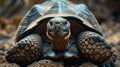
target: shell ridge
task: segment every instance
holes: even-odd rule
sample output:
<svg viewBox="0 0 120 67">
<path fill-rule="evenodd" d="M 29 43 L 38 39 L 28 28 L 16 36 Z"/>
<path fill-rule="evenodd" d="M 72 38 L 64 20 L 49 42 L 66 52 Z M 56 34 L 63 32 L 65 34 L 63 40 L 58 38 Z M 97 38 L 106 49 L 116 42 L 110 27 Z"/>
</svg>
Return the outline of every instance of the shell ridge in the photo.
<svg viewBox="0 0 120 67">
<path fill-rule="evenodd" d="M 29 24 L 40 16 L 42 16 L 36 11 L 36 7 L 34 5 L 26 14 L 20 22 L 19 26 L 17 30 L 17 34 L 16 37 L 22 33 L 27 27 Z"/>
<path fill-rule="evenodd" d="M 37 12 L 39 12 L 39 14 L 43 15 L 51 9 L 54 4 L 54 2 L 46 2 L 45 4 L 39 5 L 35 5 Z"/>
</svg>

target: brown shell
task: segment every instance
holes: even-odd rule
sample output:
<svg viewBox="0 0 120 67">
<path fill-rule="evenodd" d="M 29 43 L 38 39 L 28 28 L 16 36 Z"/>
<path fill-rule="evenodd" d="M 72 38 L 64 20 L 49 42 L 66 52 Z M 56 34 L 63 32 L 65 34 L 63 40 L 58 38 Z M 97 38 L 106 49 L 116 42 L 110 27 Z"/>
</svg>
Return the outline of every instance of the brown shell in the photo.
<svg viewBox="0 0 120 67">
<path fill-rule="evenodd" d="M 73 35 L 77 35 L 79 32 L 87 30 L 93 31 L 98 33 L 102 35 L 101 33 L 101 29 L 98 23 L 95 18 L 86 6 L 85 4 L 77 4 L 77 5 L 72 3 L 69 1 L 63 0 L 59 0 L 61 1 L 55 0 L 57 1 L 47 1 L 42 4 L 37 4 L 32 7 L 25 16 L 22 20 L 18 28 L 17 33 L 17 37 L 16 35 L 17 41 L 18 41 L 25 37 L 26 36 L 33 33 L 38 33 L 45 34 L 46 29 L 46 25 L 48 21 L 52 18 L 57 16 L 61 16 L 68 20 L 70 22 L 71 26 L 71 28 Z"/>
</svg>

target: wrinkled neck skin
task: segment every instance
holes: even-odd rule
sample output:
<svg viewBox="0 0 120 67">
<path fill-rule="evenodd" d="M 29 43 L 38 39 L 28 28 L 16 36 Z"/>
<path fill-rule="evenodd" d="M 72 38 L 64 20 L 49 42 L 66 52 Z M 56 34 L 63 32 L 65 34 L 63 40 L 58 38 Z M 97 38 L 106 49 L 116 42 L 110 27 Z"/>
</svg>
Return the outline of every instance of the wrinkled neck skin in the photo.
<svg viewBox="0 0 120 67">
<path fill-rule="evenodd" d="M 66 50 L 68 47 L 68 43 L 69 39 L 65 39 L 60 37 L 56 37 L 55 39 L 54 37 L 52 41 L 51 39 L 52 46 L 54 50 L 61 51 Z"/>
<path fill-rule="evenodd" d="M 59 51 L 63 51 L 67 49 L 69 45 L 68 44 L 69 38 L 71 34 L 72 33 L 66 34 L 68 35 L 62 36 L 58 35 L 51 37 L 52 36 L 47 33 L 47 37 L 51 40 L 52 48 L 55 50 Z"/>
</svg>

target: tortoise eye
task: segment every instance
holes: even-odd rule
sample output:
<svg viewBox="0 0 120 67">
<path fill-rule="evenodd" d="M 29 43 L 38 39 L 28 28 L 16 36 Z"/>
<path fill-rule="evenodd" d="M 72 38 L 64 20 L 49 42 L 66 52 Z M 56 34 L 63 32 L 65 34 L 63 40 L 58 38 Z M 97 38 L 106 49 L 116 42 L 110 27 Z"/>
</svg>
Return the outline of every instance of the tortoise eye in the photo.
<svg viewBox="0 0 120 67">
<path fill-rule="evenodd" d="M 52 26 L 53 26 L 53 22 L 51 21 L 48 23 Z"/>
<path fill-rule="evenodd" d="M 67 25 L 67 21 L 66 21 L 62 24 Z"/>
</svg>

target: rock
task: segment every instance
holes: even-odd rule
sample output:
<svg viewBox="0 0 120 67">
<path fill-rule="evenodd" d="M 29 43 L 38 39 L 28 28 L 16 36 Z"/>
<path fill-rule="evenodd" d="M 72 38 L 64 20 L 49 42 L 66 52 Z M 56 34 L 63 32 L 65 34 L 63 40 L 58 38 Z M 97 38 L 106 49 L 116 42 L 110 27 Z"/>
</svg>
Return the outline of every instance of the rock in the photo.
<svg viewBox="0 0 120 67">
<path fill-rule="evenodd" d="M 0 25 L 1 29 L 5 29 L 6 25 L 10 22 L 8 19 L 2 16 L 0 16 Z"/>
<path fill-rule="evenodd" d="M 10 39 L 10 36 L 2 31 L 1 33 L 0 31 L 0 40 Z"/>
<path fill-rule="evenodd" d="M 114 34 L 107 38 L 107 40 L 109 43 L 118 44 L 120 41 L 120 32 L 118 32 Z"/>
<path fill-rule="evenodd" d="M 113 67 L 120 67 L 120 61 L 118 59 L 115 63 L 115 66 Z"/>
<path fill-rule="evenodd" d="M 37 61 L 26 67 L 57 67 L 57 66 L 53 61 L 49 60 L 41 60 L 39 61 L 37 63 Z"/>
<path fill-rule="evenodd" d="M 0 50 L 6 50 L 7 51 L 10 47 L 15 46 L 15 40 L 13 39 L 9 39 L 7 40 L 0 40 Z"/>
<path fill-rule="evenodd" d="M 14 63 L 6 63 L 8 62 L 0 64 L 0 67 L 20 67 L 20 66 Z"/>
<path fill-rule="evenodd" d="M 4 56 L 6 54 L 5 51 L 1 50 L 0 51 L 0 56 Z"/>
<path fill-rule="evenodd" d="M 4 50 L 4 42 L 2 41 L 0 41 L 0 50 Z"/>
<path fill-rule="evenodd" d="M 4 43 L 4 48 L 6 51 L 10 49 L 11 47 L 16 46 L 15 41 L 16 40 L 11 39 L 7 41 Z"/>
<path fill-rule="evenodd" d="M 5 56 L 1 56 L 0 54 L 0 63 L 2 63 L 6 62 L 6 60 Z"/>
<path fill-rule="evenodd" d="M 98 66 L 88 62 L 87 62 L 85 63 L 84 63 L 78 67 L 98 67 Z"/>
</svg>

